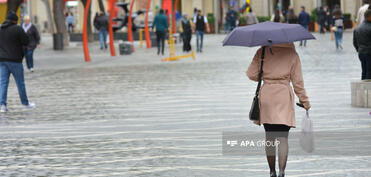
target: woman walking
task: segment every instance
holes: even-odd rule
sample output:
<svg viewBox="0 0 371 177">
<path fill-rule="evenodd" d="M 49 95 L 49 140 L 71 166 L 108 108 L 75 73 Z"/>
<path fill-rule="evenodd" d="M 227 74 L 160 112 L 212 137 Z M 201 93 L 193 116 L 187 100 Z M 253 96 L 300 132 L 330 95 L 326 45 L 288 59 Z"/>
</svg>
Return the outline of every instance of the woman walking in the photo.
<svg viewBox="0 0 371 177">
<path fill-rule="evenodd" d="M 36 27 L 30 22 L 30 18 L 29 16 L 25 16 L 24 18 L 24 22 L 22 25 L 22 26 L 30 41 L 28 45 L 25 48 L 25 55 L 27 67 L 32 73 L 34 70 L 33 57 L 34 49 L 35 51 L 36 47 L 40 47 L 40 36 L 38 31 Z"/>
<path fill-rule="evenodd" d="M 344 25 L 344 18 L 340 9 L 338 9 L 334 11 L 333 22 L 333 26 L 332 31 L 334 32 L 335 38 L 336 49 L 343 49 L 342 44 L 343 35 Z"/>
<path fill-rule="evenodd" d="M 260 120 L 253 123 L 260 125 L 263 124 L 266 134 L 266 141 L 279 141 L 278 149 L 279 177 L 285 177 L 285 171 L 288 155 L 288 135 L 290 128 L 296 128 L 294 106 L 294 94 L 290 85 L 290 81 L 292 83 L 295 93 L 298 97 L 300 102 L 306 110 L 309 110 L 311 106 L 305 91 L 300 60 L 293 43 L 286 44 L 277 44 L 272 46 L 272 52 L 266 47 L 261 47 L 256 54 L 246 73 L 249 78 L 254 81 L 258 81 L 258 77 L 260 69 L 262 55 L 265 56 L 263 60 L 264 62 L 262 79 L 264 83 L 260 91 L 259 99 L 260 103 Z M 276 159 L 276 146 L 266 146 L 266 153 L 271 177 L 276 177 L 275 163 Z M 261 53 L 265 49 L 264 54 Z"/>
</svg>

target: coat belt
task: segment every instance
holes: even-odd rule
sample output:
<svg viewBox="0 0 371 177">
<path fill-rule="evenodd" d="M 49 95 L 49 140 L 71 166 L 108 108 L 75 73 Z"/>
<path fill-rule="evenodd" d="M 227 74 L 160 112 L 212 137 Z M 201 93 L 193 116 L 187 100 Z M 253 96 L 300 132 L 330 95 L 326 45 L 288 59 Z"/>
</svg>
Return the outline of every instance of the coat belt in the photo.
<svg viewBox="0 0 371 177">
<path fill-rule="evenodd" d="M 264 82 L 264 84 L 279 84 L 290 85 L 290 80 L 263 80 Z"/>
</svg>

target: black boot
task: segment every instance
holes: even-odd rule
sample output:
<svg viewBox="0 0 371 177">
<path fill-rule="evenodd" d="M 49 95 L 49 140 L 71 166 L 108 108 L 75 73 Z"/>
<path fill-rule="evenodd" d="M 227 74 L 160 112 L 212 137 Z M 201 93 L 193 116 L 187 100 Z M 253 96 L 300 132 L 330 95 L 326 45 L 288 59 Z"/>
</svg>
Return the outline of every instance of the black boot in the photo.
<svg viewBox="0 0 371 177">
<path fill-rule="evenodd" d="M 277 177 L 275 170 L 274 172 L 272 172 L 270 173 L 270 177 Z"/>
</svg>

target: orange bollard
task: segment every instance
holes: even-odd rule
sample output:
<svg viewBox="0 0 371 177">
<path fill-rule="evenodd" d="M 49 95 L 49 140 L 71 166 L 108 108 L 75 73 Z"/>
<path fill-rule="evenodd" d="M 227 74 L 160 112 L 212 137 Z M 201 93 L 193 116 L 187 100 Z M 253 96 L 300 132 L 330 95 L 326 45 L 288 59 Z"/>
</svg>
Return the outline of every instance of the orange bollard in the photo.
<svg viewBox="0 0 371 177">
<path fill-rule="evenodd" d="M 150 7 L 151 0 L 148 0 L 147 5 L 147 7 L 145 19 L 145 35 L 147 48 L 151 48 L 151 43 L 149 31 L 148 20 L 148 15 Z"/>
<path fill-rule="evenodd" d="M 89 51 L 88 44 L 87 27 L 88 13 L 90 8 L 91 2 L 91 0 L 87 0 L 87 2 L 84 13 L 83 30 L 83 48 L 85 60 L 85 62 L 89 62 L 91 61 Z"/>
<path fill-rule="evenodd" d="M 109 20 L 109 32 L 110 48 L 111 56 L 116 56 L 116 54 L 114 44 L 113 30 L 112 27 L 112 13 L 113 15 L 115 1 L 113 0 L 108 1 L 110 2 L 111 6 Z"/>
<path fill-rule="evenodd" d="M 176 23 L 175 14 L 177 13 L 175 13 L 177 9 L 178 0 L 175 0 L 175 2 L 173 6 L 172 21 L 172 30 L 174 35 L 176 32 Z"/>
</svg>

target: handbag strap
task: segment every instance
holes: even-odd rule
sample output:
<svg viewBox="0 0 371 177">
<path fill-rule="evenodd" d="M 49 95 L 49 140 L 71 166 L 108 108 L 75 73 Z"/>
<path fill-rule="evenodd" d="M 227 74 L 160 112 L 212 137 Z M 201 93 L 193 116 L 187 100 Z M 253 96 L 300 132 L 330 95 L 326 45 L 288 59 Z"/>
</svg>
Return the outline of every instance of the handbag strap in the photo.
<svg viewBox="0 0 371 177">
<path fill-rule="evenodd" d="M 258 96 L 259 94 L 260 89 L 262 81 L 263 67 L 264 61 L 263 61 L 265 54 L 265 48 L 267 47 L 263 46 L 262 49 L 261 62 L 258 78 L 258 83 L 255 96 Z"/>
</svg>

